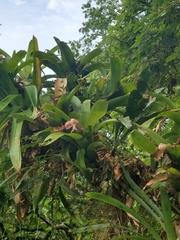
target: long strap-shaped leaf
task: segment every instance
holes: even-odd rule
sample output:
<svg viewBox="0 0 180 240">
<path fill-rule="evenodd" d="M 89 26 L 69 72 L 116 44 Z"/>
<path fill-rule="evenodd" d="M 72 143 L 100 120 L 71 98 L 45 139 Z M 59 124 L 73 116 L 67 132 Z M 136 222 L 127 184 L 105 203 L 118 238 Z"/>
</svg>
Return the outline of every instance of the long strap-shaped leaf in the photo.
<svg viewBox="0 0 180 240">
<path fill-rule="evenodd" d="M 155 203 L 144 193 L 141 189 L 132 179 L 126 170 L 123 164 L 122 160 L 120 160 L 121 167 L 125 176 L 126 180 L 127 180 L 131 187 L 136 193 L 139 197 L 143 199 L 147 205 L 149 205 L 150 208 L 163 220 L 164 220 L 163 214 L 162 213 Z"/>
<path fill-rule="evenodd" d="M 20 139 L 21 133 L 23 122 L 18 122 L 16 118 L 13 118 L 12 125 L 11 135 L 10 140 L 10 156 L 12 164 L 14 168 L 17 172 L 20 172 L 21 164 L 21 159 L 22 161 L 21 154 Z"/>
<path fill-rule="evenodd" d="M 162 239 L 159 236 L 159 235 L 154 229 L 146 220 L 133 210 L 128 207 L 123 203 L 111 197 L 107 196 L 106 195 L 94 192 L 89 192 L 85 195 L 90 198 L 91 198 L 108 203 L 109 204 L 121 209 L 126 212 L 130 214 L 142 223 L 149 231 L 153 235 L 154 239 L 158 240 Z"/>
<path fill-rule="evenodd" d="M 126 190 L 133 199 L 137 201 L 140 205 L 144 207 L 144 209 L 150 213 L 157 222 L 159 222 L 163 229 L 165 230 L 165 228 L 164 224 L 157 214 L 147 205 L 143 198 L 141 198 L 131 189 L 130 188 L 128 189 L 126 185 L 122 182 L 120 183 L 122 187 Z"/>
<path fill-rule="evenodd" d="M 164 216 L 165 228 L 167 236 L 167 239 L 170 240 L 176 240 L 176 238 L 177 238 L 175 233 L 174 228 L 172 221 L 172 218 L 171 213 L 172 215 L 171 209 L 171 205 L 168 194 L 167 193 L 166 189 L 163 185 L 160 189 L 161 195 L 161 202 L 163 214 Z"/>
</svg>

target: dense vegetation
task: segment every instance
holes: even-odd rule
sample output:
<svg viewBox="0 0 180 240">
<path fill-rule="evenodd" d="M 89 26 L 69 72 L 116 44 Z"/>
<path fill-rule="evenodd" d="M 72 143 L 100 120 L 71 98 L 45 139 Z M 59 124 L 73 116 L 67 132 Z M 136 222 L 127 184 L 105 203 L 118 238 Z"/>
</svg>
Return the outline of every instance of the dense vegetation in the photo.
<svg viewBox="0 0 180 240">
<path fill-rule="evenodd" d="M 180 235 L 180 162 L 180 121 L 179 94 L 180 6 L 178 1 L 163 0 L 159 1 L 134 0 L 114 1 L 90 0 L 82 7 L 86 20 L 80 30 L 84 35 L 79 41 L 68 44 L 54 37 L 56 45 L 53 49 L 44 52 L 38 49 L 38 41 L 34 35 L 26 51 L 15 52 L 11 56 L 0 48 L 0 167 L 1 171 L 0 178 L 0 232 L 1 239 L 105 239 L 161 239 L 176 240 Z M 54 74 L 46 74 L 46 69 L 51 69 Z"/>
</svg>

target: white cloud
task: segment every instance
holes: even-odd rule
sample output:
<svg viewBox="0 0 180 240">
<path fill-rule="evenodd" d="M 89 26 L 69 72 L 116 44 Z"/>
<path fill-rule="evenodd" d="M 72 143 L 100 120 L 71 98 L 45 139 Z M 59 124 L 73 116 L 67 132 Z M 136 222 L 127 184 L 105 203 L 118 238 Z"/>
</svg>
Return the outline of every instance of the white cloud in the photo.
<svg viewBox="0 0 180 240">
<path fill-rule="evenodd" d="M 82 1 L 76 1 L 60 0 L 49 0 L 48 4 L 47 5 L 47 9 L 50 10 L 54 10 L 58 12 L 61 12 L 62 14 L 62 10 L 66 12 L 70 11 L 74 9 L 77 9 L 77 5 L 78 6 L 80 7 L 82 3 Z"/>
<path fill-rule="evenodd" d="M 24 0 L 13 0 L 13 2 L 17 5 L 21 5 L 27 2 Z"/>
<path fill-rule="evenodd" d="M 54 10 L 58 9 L 59 5 L 59 1 L 57 0 L 50 0 L 48 4 L 47 5 L 47 9 L 52 10 Z"/>
</svg>

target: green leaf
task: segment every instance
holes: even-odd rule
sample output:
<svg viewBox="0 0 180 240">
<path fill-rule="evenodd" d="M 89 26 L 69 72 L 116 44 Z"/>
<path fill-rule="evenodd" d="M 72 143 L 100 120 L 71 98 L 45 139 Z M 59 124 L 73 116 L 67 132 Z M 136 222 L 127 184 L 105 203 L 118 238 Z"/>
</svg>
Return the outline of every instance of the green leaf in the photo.
<svg viewBox="0 0 180 240">
<path fill-rule="evenodd" d="M 103 100 L 100 100 L 96 101 L 94 105 L 92 107 L 88 115 L 87 114 L 87 119 L 84 127 L 85 131 L 88 131 L 89 127 L 93 127 L 98 123 L 99 119 L 103 117 L 106 113 L 107 111 L 108 105 L 107 101 Z"/>
<path fill-rule="evenodd" d="M 92 98 L 93 93 L 96 91 L 96 79 L 94 79 L 94 81 L 93 79 L 87 89 L 87 91 L 85 88 L 85 92 L 86 90 L 90 99 L 91 98 Z"/>
<path fill-rule="evenodd" d="M 81 170 L 86 170 L 85 157 L 84 159 L 85 155 L 85 150 L 83 149 L 79 150 L 78 150 L 76 154 L 76 163 L 79 167 Z"/>
<path fill-rule="evenodd" d="M 7 65 L 7 69 L 6 70 L 11 73 L 13 73 L 18 66 L 19 62 L 25 57 L 26 53 L 26 51 L 21 50 L 19 51 L 13 55 L 11 59 L 10 60 Z"/>
<path fill-rule="evenodd" d="M 72 139 L 74 144 L 78 144 L 79 146 L 80 147 L 86 149 L 88 145 L 88 143 L 86 139 L 80 134 L 76 133 L 72 133 L 58 132 L 54 132 L 56 133 L 51 133 L 51 134 L 47 136 L 42 144 L 44 146 L 46 146 L 52 143 L 58 139 L 60 138 L 68 140 L 66 139 Z"/>
<path fill-rule="evenodd" d="M 97 126 L 94 127 L 94 131 L 96 134 L 97 131 L 103 127 L 105 126 L 103 125 L 108 125 L 109 124 L 118 122 L 118 120 L 116 119 L 108 119 L 106 120 L 101 122 L 95 125 Z"/>
<path fill-rule="evenodd" d="M 121 118 L 119 118 L 119 121 L 128 129 L 130 129 L 132 127 L 132 123 L 128 115 L 127 117 Z"/>
<path fill-rule="evenodd" d="M 67 184 L 67 183 L 61 181 L 60 184 L 60 185 L 62 189 L 65 193 L 70 195 L 74 197 L 72 198 L 76 198 L 80 197 L 80 192 L 79 194 L 78 190 L 74 189 L 70 189 Z"/>
<path fill-rule="evenodd" d="M 76 73 L 76 64 L 73 53 L 72 52 L 68 46 L 67 43 L 64 42 L 59 40 L 58 38 L 54 37 L 55 40 L 59 47 L 61 52 L 62 60 L 62 61 L 66 60 L 65 61 L 67 64 L 68 73 L 72 73 L 70 72 Z"/>
<path fill-rule="evenodd" d="M 82 134 L 74 133 L 68 133 L 67 136 L 68 136 L 74 140 L 78 145 L 81 149 L 82 149 L 82 148 L 86 150 L 89 144 L 89 143 L 86 138 L 81 135 Z"/>
<path fill-rule="evenodd" d="M 140 133 L 139 131 L 135 130 L 131 133 L 131 138 L 133 143 L 135 146 L 136 147 L 149 153 L 152 154 L 156 151 L 156 146 L 150 141 L 148 137 Z"/>
<path fill-rule="evenodd" d="M 25 61 L 18 65 L 18 66 L 15 70 L 12 75 L 12 76 L 14 79 L 19 72 L 20 77 L 24 80 L 21 81 L 23 82 L 28 78 L 31 73 L 32 69 L 33 59 L 28 59 L 30 60 Z"/>
<path fill-rule="evenodd" d="M 110 82 L 107 87 L 106 91 L 104 95 L 105 97 L 109 97 L 111 95 L 117 90 L 119 89 L 121 77 L 122 71 L 121 62 L 119 58 L 117 57 L 113 57 L 109 60 L 111 61 L 110 65 L 111 63 L 111 75 Z"/>
<path fill-rule="evenodd" d="M 163 215 L 161 211 L 157 205 L 151 200 L 152 199 L 147 196 L 149 195 L 146 195 L 138 185 L 134 182 L 125 168 L 123 162 L 120 157 L 120 161 L 121 167 L 123 171 L 125 177 L 127 181 L 133 190 L 135 194 L 136 193 L 139 197 L 140 199 L 144 199 L 143 200 L 152 210 L 156 215 L 158 215 L 159 220 L 158 221 L 162 226 L 164 230 L 164 226 L 162 225 L 162 221 L 160 220 L 164 220 Z M 151 215 L 153 215 L 151 211 L 150 210 Z M 147 210 L 149 209 L 148 207 Z"/>
<path fill-rule="evenodd" d="M 72 72 L 69 74 L 68 73 L 67 80 L 67 87 L 68 91 L 70 91 L 75 88 L 77 84 L 78 76 Z"/>
<path fill-rule="evenodd" d="M 167 149 L 167 151 L 173 163 L 174 168 L 175 166 L 179 171 L 180 169 L 180 160 L 179 162 L 180 154 L 180 146 L 178 145 L 173 146 L 172 144 L 172 146 L 168 146 Z"/>
<path fill-rule="evenodd" d="M 78 97 L 74 96 L 73 96 L 71 100 L 71 103 L 74 111 L 77 111 L 75 112 L 80 113 L 81 112 L 82 104 Z"/>
<path fill-rule="evenodd" d="M 0 123 L 0 130 L 6 125 L 10 118 L 11 114 L 18 112 L 21 108 L 21 106 L 15 106 L 11 107 L 5 114 L 2 115 L 4 116 L 1 116 Z"/>
<path fill-rule="evenodd" d="M 13 182 L 11 181 L 16 177 L 18 173 L 16 171 L 9 176 L 3 181 L 0 183 L 0 188 L 1 188 L 8 183 L 9 186 L 9 181 Z"/>
<path fill-rule="evenodd" d="M 168 173 L 170 173 L 171 177 L 176 178 L 174 179 L 180 178 L 180 171 L 179 171 L 176 169 L 171 167 L 171 168 L 168 169 Z"/>
<path fill-rule="evenodd" d="M 142 124 L 142 127 L 145 131 L 147 135 L 149 135 L 150 138 L 158 145 L 161 143 L 163 143 L 167 144 L 168 143 L 161 135 L 147 127 Z"/>
<path fill-rule="evenodd" d="M 26 93 L 30 101 L 30 104 L 26 107 L 30 107 L 33 106 L 33 107 L 37 106 L 38 96 L 38 94 L 37 89 L 35 85 L 28 85 L 30 86 L 26 86 L 24 87 L 25 91 L 25 95 Z"/>
<path fill-rule="evenodd" d="M 17 122 L 26 121 L 32 122 L 34 121 L 33 117 L 33 113 L 30 108 L 27 109 L 21 112 L 17 113 L 12 113 L 11 115 L 12 117 L 17 119 Z"/>
<path fill-rule="evenodd" d="M 159 216 L 157 211 L 156 213 L 156 207 L 157 207 L 152 201 L 151 207 L 147 203 L 146 201 L 149 197 L 143 192 L 142 192 L 141 196 L 137 196 L 139 195 L 135 192 L 137 191 L 138 193 L 138 186 L 134 184 L 132 187 L 131 185 L 132 189 L 127 187 L 127 185 L 122 182 L 120 184 L 124 189 L 134 200 L 138 202 L 141 207 L 145 207 L 143 208 L 152 215 L 153 219 L 157 221 L 157 223 L 159 223 L 163 229 L 164 231 L 165 227 L 164 224 L 161 218 Z M 131 177 L 129 176 L 128 176 L 129 178 Z M 150 198 L 149 201 L 151 201 Z M 141 192 L 141 189 L 140 190 Z"/>
<path fill-rule="evenodd" d="M 167 97 L 157 93 L 153 92 L 147 91 L 147 95 L 148 94 L 154 97 L 155 97 L 161 101 L 166 104 L 170 107 L 174 109 L 178 108 L 177 107 L 177 105 L 168 98 Z"/>
<path fill-rule="evenodd" d="M 103 91 L 104 87 L 105 80 L 102 78 L 98 80 L 96 84 L 96 89 L 101 92 Z"/>
<path fill-rule="evenodd" d="M 29 76 L 32 72 L 32 67 L 33 59 L 32 55 L 33 49 L 33 40 L 30 40 L 28 47 L 28 48 L 26 56 L 25 61 L 20 64 L 21 65 L 17 67 L 16 70 L 16 75 L 19 71 L 20 73 L 21 78 L 23 78 L 24 79 L 29 77 Z M 21 69 L 21 73 L 20 71 Z"/>
<path fill-rule="evenodd" d="M 75 88 L 71 90 L 71 93 L 70 91 L 64 101 L 63 108 L 64 109 L 66 110 L 64 111 L 68 111 L 69 106 L 72 98 L 73 98 L 73 95 L 74 97 L 76 93 L 82 85 L 83 83 L 83 81 L 81 81 Z"/>
<path fill-rule="evenodd" d="M 112 99 L 108 101 L 108 111 L 114 110 L 116 107 L 125 106 L 126 106 L 128 102 L 129 94 L 128 94 L 118 97 Z"/>
<path fill-rule="evenodd" d="M 58 63 L 62 62 L 60 60 L 56 55 L 49 51 L 50 52 L 44 52 L 36 50 L 37 51 L 33 51 L 31 55 L 34 57 L 36 57 L 42 60 L 47 60 L 57 65 L 58 67 Z"/>
<path fill-rule="evenodd" d="M 159 117 L 164 117 L 172 119 L 178 126 L 180 129 L 180 120 L 179 122 L 180 117 L 180 113 L 179 108 L 178 110 L 166 111 L 163 112 L 157 115 L 157 119 Z"/>
<path fill-rule="evenodd" d="M 89 144 L 89 146 L 88 146 L 86 154 L 90 162 L 95 162 L 97 157 L 97 151 L 100 147 L 101 148 L 105 146 L 102 142 L 91 142 L 93 143 Z"/>
<path fill-rule="evenodd" d="M 90 225 L 87 226 L 74 229 L 70 229 L 70 232 L 75 233 L 83 233 L 87 231 L 87 232 L 91 231 L 96 230 L 98 231 L 99 229 L 106 228 L 107 231 L 107 228 L 111 228 L 124 229 L 122 230 L 129 232 L 130 234 L 130 232 L 134 234 L 137 234 L 135 235 L 137 236 L 133 235 L 126 236 L 126 239 L 128 239 L 128 237 L 136 239 L 145 240 L 149 240 L 149 238 L 142 237 L 136 232 L 129 227 L 128 229 L 128 227 L 124 227 L 120 225 L 108 223 L 104 223 L 100 224 Z M 114 237 L 110 239 L 112 240 L 117 240 L 121 238 L 122 239 L 124 238 L 122 237 L 116 237 L 114 238 Z"/>
<path fill-rule="evenodd" d="M 78 67 L 78 72 L 82 72 L 81 71 L 86 65 L 90 63 L 92 59 L 99 55 L 102 51 L 100 48 L 97 48 L 95 49 L 90 52 L 80 60 L 80 63 Z"/>
<path fill-rule="evenodd" d="M 0 111 L 1 111 L 8 106 L 8 104 L 12 102 L 18 95 L 8 95 L 8 96 L 4 98 L 4 99 L 0 101 Z"/>
<path fill-rule="evenodd" d="M 160 195 L 161 199 L 162 211 L 164 216 L 165 228 L 167 236 L 167 239 L 172 240 L 176 240 L 177 238 L 176 234 L 175 234 L 172 218 L 171 203 L 165 187 L 163 186 L 161 186 L 160 189 L 161 194 Z"/>
<path fill-rule="evenodd" d="M 126 212 L 130 214 L 135 218 L 141 222 L 149 231 L 155 238 L 155 239 L 159 240 L 161 239 L 159 235 L 149 223 L 137 213 L 135 211 L 128 207 L 123 203 L 111 197 L 107 196 L 106 195 L 94 192 L 90 192 L 86 193 L 86 196 L 90 198 L 98 200 L 104 202 L 121 209 Z"/>
<path fill-rule="evenodd" d="M 65 196 L 65 195 L 61 189 L 61 187 L 59 187 L 59 195 L 61 200 L 64 207 L 68 212 L 72 214 L 72 211 L 70 207 L 71 207 Z"/>
<path fill-rule="evenodd" d="M 130 82 L 122 85 L 122 88 L 124 93 L 128 93 L 136 89 L 136 82 L 134 81 L 132 82 Z"/>
<path fill-rule="evenodd" d="M 150 76 L 150 72 L 147 66 L 140 74 L 139 79 L 137 82 L 137 90 L 142 94 L 145 92 L 148 86 L 148 84 Z"/>
<path fill-rule="evenodd" d="M 61 122 L 61 118 L 62 118 L 67 121 L 71 120 L 69 119 L 71 118 L 67 115 L 61 110 L 55 106 L 51 104 L 46 103 L 42 106 L 43 110 L 44 111 L 50 113 L 52 113 L 54 117 L 54 120 L 58 123 L 56 124 L 60 124 Z"/>
<path fill-rule="evenodd" d="M 104 77 L 106 74 L 104 69 L 104 65 L 101 63 L 91 63 L 91 64 L 83 68 L 82 72 L 81 73 L 82 77 L 84 77 L 90 73 L 96 70 L 100 71 L 100 74 L 101 72 Z"/>
<path fill-rule="evenodd" d="M 38 205 L 43 198 L 47 192 L 49 184 L 49 179 L 46 179 L 42 180 L 37 183 L 35 183 L 33 195 L 33 209 L 36 213 L 36 211 L 38 207 Z"/>
<path fill-rule="evenodd" d="M 66 69 L 66 64 L 61 61 L 55 54 L 50 51 L 46 52 L 38 51 L 34 51 L 32 54 L 33 57 L 37 57 L 37 58 L 41 59 L 41 64 L 43 64 L 53 70 L 58 76 L 58 77 L 62 77 L 62 78 L 66 77 L 67 67 Z"/>
<path fill-rule="evenodd" d="M 42 61 L 41 63 L 52 70 L 53 72 L 57 74 L 57 77 L 61 78 L 65 78 L 66 76 L 66 71 L 62 68 L 61 64 L 62 65 L 61 63 L 57 64 L 49 61 L 50 60 L 42 60 Z"/>
<path fill-rule="evenodd" d="M 144 99 L 141 93 L 137 90 L 133 90 L 130 94 L 128 99 L 128 103 L 127 103 L 125 116 L 130 116 L 128 117 L 133 118 L 139 115 L 145 107 L 146 105 L 146 99 Z"/>
<path fill-rule="evenodd" d="M 90 105 L 91 101 L 89 100 L 85 100 L 82 104 L 81 111 L 79 119 L 80 125 L 83 129 L 84 128 L 89 115 L 90 109 Z"/>
<path fill-rule="evenodd" d="M 128 235 L 124 235 L 120 237 L 115 237 L 114 239 L 114 237 L 110 240 L 115 240 L 128 239 L 126 240 L 131 239 L 136 240 L 134 239 L 141 240 L 150 240 L 150 239 L 143 236 L 142 238 L 142 236 Z"/>
<path fill-rule="evenodd" d="M 1 70 L 0 71 L 0 98 L 3 98 L 11 94 L 13 94 L 17 95 L 18 93 L 18 92 L 15 86 L 13 81 L 5 71 Z M 13 104 L 19 100 L 15 99 L 17 100 L 13 101 Z"/>
<path fill-rule="evenodd" d="M 6 52 L 0 48 L 0 54 L 1 54 L 6 57 L 10 57 L 10 55 Z"/>
<path fill-rule="evenodd" d="M 16 118 L 13 118 L 12 125 L 12 127 L 10 139 L 10 156 L 12 164 L 14 168 L 17 172 L 20 172 L 21 164 L 21 152 L 20 139 L 21 133 L 23 122 L 18 122 Z"/>
</svg>

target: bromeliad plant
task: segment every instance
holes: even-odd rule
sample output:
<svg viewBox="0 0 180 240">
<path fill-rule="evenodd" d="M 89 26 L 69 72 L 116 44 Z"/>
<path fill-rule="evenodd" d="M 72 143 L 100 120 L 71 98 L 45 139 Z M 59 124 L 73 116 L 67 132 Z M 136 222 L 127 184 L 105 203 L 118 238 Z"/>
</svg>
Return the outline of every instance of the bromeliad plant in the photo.
<svg viewBox="0 0 180 240">
<path fill-rule="evenodd" d="M 34 218 L 30 213 L 35 213 L 37 218 L 42 219 L 45 225 L 48 224 L 49 231 L 42 230 L 49 235 L 57 227 L 52 224 L 46 222 L 54 220 L 51 219 L 54 213 L 50 214 L 48 221 L 40 214 L 48 197 L 53 199 L 57 197 L 57 191 L 53 192 L 54 188 L 58 189 L 58 196 L 65 208 L 72 214 L 69 204 L 63 190 L 74 196 L 79 196 L 79 192 L 69 189 L 77 184 L 75 176 L 84 177 L 90 183 L 95 184 L 102 179 L 99 169 L 99 165 L 97 161 L 98 151 L 104 149 L 112 150 L 112 145 L 101 128 L 112 123 L 121 122 L 117 119 L 107 118 L 108 111 L 117 105 L 124 105 L 127 97 L 119 104 L 119 98 L 114 100 L 113 102 L 109 99 L 120 86 L 120 60 L 117 58 L 111 58 L 111 78 L 106 83 L 104 78 L 100 79 L 97 83 L 88 81 L 85 77 L 92 71 L 98 69 L 105 74 L 106 69 L 103 69 L 103 64 L 91 62 L 93 58 L 100 54 L 100 49 L 96 49 L 76 63 L 72 53 L 66 43 L 62 42 L 55 38 L 62 57 L 58 57 L 52 52 L 58 48 L 56 47 L 52 50 L 45 53 L 39 51 L 37 40 L 34 36 L 29 44 L 28 51 L 24 51 L 14 52 L 12 58 L 1 49 L 1 53 L 4 57 L 1 60 L 0 71 L 0 103 L 1 117 L 0 126 L 2 134 L 1 149 L 1 153 L 7 152 L 6 159 L 10 160 L 13 168 L 9 170 L 9 163 L 3 167 L 6 172 L 6 179 L 1 182 L 0 186 L 3 187 L 10 183 L 11 187 L 11 197 L 14 201 L 16 206 L 16 215 L 18 220 L 26 219 L 29 214 Z M 48 81 L 49 76 L 41 77 L 41 72 L 45 65 L 56 73 L 52 76 L 58 79 L 56 81 Z M 55 94 L 52 96 L 53 89 L 48 89 L 53 85 Z M 48 90 L 43 94 L 45 87 Z M 93 178 L 96 171 L 97 177 Z M 83 185 L 81 189 L 86 189 Z"/>
<path fill-rule="evenodd" d="M 121 154 L 120 144 L 131 134 L 133 144 L 141 149 L 145 150 L 157 158 L 156 147 L 163 143 L 166 147 L 162 155 L 167 151 L 173 156 L 179 151 L 174 151 L 174 144 L 167 139 L 171 136 L 162 137 L 148 127 L 159 117 L 171 118 L 175 121 L 174 130 L 178 123 L 178 112 L 170 110 L 165 111 L 161 101 L 165 101 L 167 105 L 175 109 L 177 108 L 173 103 L 159 94 L 147 91 L 149 77 L 149 72 L 147 68 L 142 71 L 137 82 L 124 83 L 121 78 L 121 60 L 117 57 L 112 57 L 109 64 L 97 63 L 93 61 L 102 51 L 98 48 L 94 50 L 76 62 L 72 53 L 67 44 L 55 38 L 57 45 L 54 49 L 44 52 L 38 50 L 37 38 L 33 37 L 29 44 L 28 51 L 14 52 L 12 58 L 5 51 L 0 51 L 4 56 L 0 64 L 0 112 L 1 116 L 0 127 L 2 133 L 1 148 L 1 153 L 7 152 L 6 158 L 10 160 L 14 169 L 9 170 L 9 165 L 5 165 L 6 179 L 0 183 L 0 187 L 11 185 L 11 197 L 15 202 L 17 219 L 21 221 L 28 218 L 34 221 L 41 221 L 42 231 L 45 238 L 52 236 L 53 232 L 63 232 L 65 237 L 77 232 L 71 228 L 77 228 L 83 225 L 71 221 L 76 218 L 70 205 L 69 196 L 76 198 L 80 197 L 85 192 L 91 190 L 107 192 L 108 187 L 105 183 L 110 182 L 113 190 L 118 189 L 119 193 L 123 190 L 135 200 L 147 211 L 158 224 L 159 228 L 169 232 L 167 236 L 174 238 L 173 225 L 169 225 L 170 215 L 170 207 L 167 215 L 165 211 L 165 201 L 170 205 L 168 196 L 164 186 L 161 186 L 161 194 L 162 212 L 133 181 L 139 175 L 133 164 L 132 171 L 128 173 L 129 162 L 124 168 L 121 159 L 128 158 Z M 150 233 L 155 239 L 159 239 L 159 231 L 154 230 L 145 218 L 125 204 L 125 198 L 120 198 L 121 202 L 97 193 L 88 193 L 87 197 L 101 200 L 120 208 L 138 220 L 143 223 Z M 63 212 L 56 212 L 54 206 L 57 202 L 70 214 L 68 225 L 64 225 Z M 94 79 L 89 74 L 98 69 L 102 76 Z M 44 74 L 44 67 L 51 69 L 54 73 L 50 75 Z M 152 99 L 148 103 L 149 95 L 159 100 Z M 140 236 L 135 230 L 135 238 Z M 174 169 L 179 170 L 177 166 L 173 165 Z M 113 196 L 119 197 L 113 192 Z M 136 227 L 132 223 L 132 228 Z"/>
</svg>

